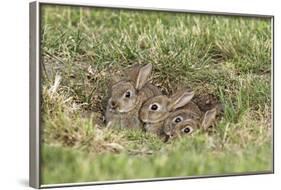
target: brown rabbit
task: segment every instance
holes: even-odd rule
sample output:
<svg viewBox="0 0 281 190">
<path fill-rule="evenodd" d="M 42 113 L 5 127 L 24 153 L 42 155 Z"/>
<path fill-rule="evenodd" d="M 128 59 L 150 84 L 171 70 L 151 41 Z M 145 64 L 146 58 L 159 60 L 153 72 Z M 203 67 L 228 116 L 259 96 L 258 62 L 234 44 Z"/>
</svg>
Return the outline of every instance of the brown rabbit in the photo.
<svg viewBox="0 0 281 190">
<path fill-rule="evenodd" d="M 179 137 L 181 137 L 185 135 L 190 134 L 195 130 L 200 129 L 206 130 L 214 123 L 216 119 L 216 115 L 218 111 L 218 107 L 216 107 L 203 113 L 198 107 L 195 103 L 191 102 L 181 108 L 176 110 L 170 114 L 167 118 L 164 123 L 164 134 L 166 134 L 170 140 Z"/>
<path fill-rule="evenodd" d="M 111 86 L 110 93 L 110 97 L 108 101 L 105 115 L 106 123 L 107 127 L 117 126 L 121 127 L 130 128 L 142 128 L 142 123 L 139 119 L 139 110 L 144 101 L 153 96 L 161 94 L 161 91 L 155 86 L 149 83 L 148 84 L 148 80 L 152 70 L 152 64 L 148 64 L 144 66 L 136 65 L 131 68 L 127 74 L 127 78 L 120 80 L 116 82 Z"/>
<path fill-rule="evenodd" d="M 194 94 L 194 92 L 187 90 L 183 90 L 185 91 L 178 92 L 171 96 L 170 98 L 164 95 L 156 96 L 149 99 L 142 105 L 140 112 L 140 118 L 144 123 L 144 127 L 147 132 L 150 132 L 161 136 L 163 133 L 163 129 L 164 123 L 169 114 L 179 108 L 184 106 L 185 105 L 193 98 Z"/>
</svg>

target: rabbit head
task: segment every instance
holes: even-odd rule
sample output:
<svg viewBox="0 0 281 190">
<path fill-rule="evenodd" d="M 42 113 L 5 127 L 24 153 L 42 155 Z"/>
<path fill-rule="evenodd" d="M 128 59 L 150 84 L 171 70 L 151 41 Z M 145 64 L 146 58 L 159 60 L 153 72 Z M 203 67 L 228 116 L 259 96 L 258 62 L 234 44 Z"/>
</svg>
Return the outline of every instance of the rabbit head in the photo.
<svg viewBox="0 0 281 190">
<path fill-rule="evenodd" d="M 155 86 L 147 82 L 149 78 L 152 69 L 152 65 L 148 64 L 144 66 L 137 65 L 132 67 L 128 72 L 125 80 L 120 80 L 116 82 L 111 86 L 111 90 L 110 97 L 108 100 L 105 116 L 106 126 L 110 127 L 111 126 L 118 126 L 128 128 L 135 128 L 142 129 L 143 125 L 139 118 L 139 111 L 144 101 L 153 96 L 161 94 L 161 91 Z"/>
<path fill-rule="evenodd" d="M 186 90 L 173 94 L 170 98 L 164 95 L 156 96 L 149 99 L 143 104 L 140 110 L 140 118 L 146 125 L 150 127 L 157 126 L 159 129 L 159 123 L 164 122 L 164 121 L 169 115 L 169 113 L 183 106 L 189 102 L 192 98 L 194 96 L 194 92 Z"/>
<path fill-rule="evenodd" d="M 164 128 L 163 130 L 166 135 L 171 139 L 181 137 L 192 134 L 195 130 L 200 129 L 207 130 L 212 124 L 215 120 L 217 112 L 216 108 L 209 110 L 202 116 L 195 112 L 191 110 L 183 108 L 181 108 L 171 113 L 165 121 L 164 124 Z"/>
<path fill-rule="evenodd" d="M 138 69 L 137 75 L 135 79 L 127 80 L 121 80 L 112 85 L 110 91 L 110 97 L 108 101 L 108 108 L 111 112 L 124 113 L 132 111 L 139 103 L 141 101 L 141 97 L 139 96 L 139 92 L 141 88 L 145 85 L 148 80 L 149 77 L 152 69 L 152 64 L 148 64 L 144 66 L 139 68 Z"/>
</svg>

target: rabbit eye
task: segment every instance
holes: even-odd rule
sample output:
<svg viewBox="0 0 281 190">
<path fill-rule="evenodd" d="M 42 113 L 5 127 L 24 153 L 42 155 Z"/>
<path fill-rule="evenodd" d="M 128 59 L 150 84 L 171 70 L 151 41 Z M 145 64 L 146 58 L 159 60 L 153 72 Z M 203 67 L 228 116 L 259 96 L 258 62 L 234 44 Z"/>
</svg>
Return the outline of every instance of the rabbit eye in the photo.
<svg viewBox="0 0 281 190">
<path fill-rule="evenodd" d="M 132 92 L 128 91 L 123 95 L 127 98 L 130 98 L 131 97 L 131 93 Z"/>
<path fill-rule="evenodd" d="M 182 131 L 183 132 L 187 134 L 192 132 L 192 128 L 190 127 L 185 127 L 187 128 L 183 128 Z"/>
<path fill-rule="evenodd" d="M 150 107 L 150 109 L 154 111 L 158 110 L 159 106 L 156 104 L 152 104 Z"/>
<path fill-rule="evenodd" d="M 175 123 L 178 123 L 182 121 L 183 119 L 183 118 L 179 116 L 180 117 L 176 117 L 174 120 Z"/>
</svg>

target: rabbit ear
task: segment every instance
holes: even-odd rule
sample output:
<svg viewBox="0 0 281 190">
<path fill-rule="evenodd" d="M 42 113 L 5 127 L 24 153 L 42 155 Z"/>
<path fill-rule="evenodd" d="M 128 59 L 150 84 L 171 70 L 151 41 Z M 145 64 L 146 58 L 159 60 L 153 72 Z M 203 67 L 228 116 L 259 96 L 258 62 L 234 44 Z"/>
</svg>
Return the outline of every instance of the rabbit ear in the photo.
<svg viewBox="0 0 281 190">
<path fill-rule="evenodd" d="M 183 91 L 185 92 L 177 93 L 170 98 L 170 102 L 168 106 L 168 110 L 171 111 L 172 111 L 178 108 L 182 107 L 188 103 L 189 102 L 190 102 L 194 95 L 194 92 L 192 91 Z"/>
<path fill-rule="evenodd" d="M 217 108 L 213 108 L 213 109 L 207 111 L 204 115 L 202 122 L 202 128 L 205 130 L 209 128 L 212 124 L 215 121 L 217 112 Z"/>
<path fill-rule="evenodd" d="M 137 90 L 141 89 L 146 83 L 147 82 L 152 70 L 152 64 L 148 64 L 146 65 L 141 68 L 140 69 L 137 76 L 135 87 Z"/>
<path fill-rule="evenodd" d="M 132 66 L 127 69 L 126 69 L 125 73 L 128 79 L 134 82 L 136 82 L 138 74 L 141 68 L 141 65 L 137 64 L 136 64 Z"/>
</svg>

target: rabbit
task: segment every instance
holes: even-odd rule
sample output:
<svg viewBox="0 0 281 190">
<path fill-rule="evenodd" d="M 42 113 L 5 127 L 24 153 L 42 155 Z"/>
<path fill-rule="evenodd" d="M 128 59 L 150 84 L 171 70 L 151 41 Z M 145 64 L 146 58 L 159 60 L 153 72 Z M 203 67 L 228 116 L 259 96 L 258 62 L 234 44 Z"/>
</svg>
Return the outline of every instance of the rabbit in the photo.
<svg viewBox="0 0 281 190">
<path fill-rule="evenodd" d="M 181 108 L 176 110 L 169 115 L 165 121 L 163 131 L 165 135 L 167 135 L 168 140 L 169 139 L 173 139 L 187 135 L 191 134 L 196 130 L 201 129 L 206 130 L 215 122 L 217 113 L 218 113 L 218 108 L 217 106 L 205 112 L 205 113 L 201 111 L 195 103 L 191 102 L 188 103 L 188 104 Z"/>
<path fill-rule="evenodd" d="M 140 110 L 140 120 L 144 123 L 144 127 L 145 131 L 161 136 L 164 135 L 163 130 L 164 123 L 169 114 L 179 108 L 185 105 L 189 102 L 190 102 L 194 95 L 194 92 L 189 90 L 184 90 L 176 93 L 170 97 L 169 97 L 165 95 L 161 95 L 149 98 L 142 106 Z"/>
<path fill-rule="evenodd" d="M 129 70 L 127 74 L 127 78 L 117 81 L 113 83 L 110 89 L 110 98 L 108 99 L 105 116 L 106 125 L 107 127 L 118 126 L 124 128 L 135 128 L 142 129 L 143 124 L 139 119 L 139 111 L 144 101 L 153 96 L 161 94 L 161 91 L 155 86 L 147 82 L 152 70 L 152 64 L 143 65 L 135 65 Z"/>
</svg>

